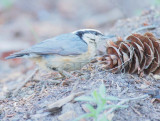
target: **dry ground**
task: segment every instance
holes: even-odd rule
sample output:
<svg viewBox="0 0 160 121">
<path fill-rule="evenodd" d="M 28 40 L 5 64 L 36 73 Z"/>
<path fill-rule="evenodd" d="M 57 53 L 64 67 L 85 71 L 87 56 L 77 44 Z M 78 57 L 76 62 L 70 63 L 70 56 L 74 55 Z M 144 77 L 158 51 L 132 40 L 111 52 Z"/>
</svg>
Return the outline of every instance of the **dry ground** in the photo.
<svg viewBox="0 0 160 121">
<path fill-rule="evenodd" d="M 74 90 L 75 93 L 82 92 L 86 95 L 90 94 L 93 90 L 97 90 L 103 81 L 107 89 L 107 94 L 110 95 L 116 96 L 122 99 L 141 96 L 144 95 L 144 91 L 149 90 L 160 90 L 160 81 L 156 79 L 149 75 L 145 75 L 143 78 L 139 78 L 137 75 L 123 74 L 113 74 L 100 69 L 100 65 L 97 65 L 97 63 L 87 65 L 82 70 L 83 75 L 77 77 L 78 73 L 71 72 L 76 76 L 76 80 L 72 78 L 67 79 L 66 82 L 62 82 L 62 80 L 55 80 L 51 77 L 42 71 L 38 72 L 22 87 L 24 80 L 30 76 L 31 76 L 31 71 L 33 71 L 32 63 L 31 63 L 26 60 L 24 60 L 20 66 L 14 70 L 10 71 L 10 73 L 2 75 L 3 79 L 1 80 L 0 87 L 1 94 L 0 107 L 0 119 L 5 121 L 9 120 L 16 121 L 20 120 L 35 121 L 51 121 L 63 120 L 64 114 L 68 115 L 64 118 L 69 117 L 68 121 L 72 121 L 76 117 L 81 115 L 85 113 L 82 107 L 83 103 L 79 102 L 69 102 L 62 106 L 62 108 L 56 110 L 56 112 L 52 112 L 52 116 L 47 110 L 47 106 L 69 95 L 73 92 L 73 88 L 75 84 L 79 78 L 80 82 Z M 130 107 L 123 109 L 117 109 L 114 113 L 113 121 L 123 121 L 127 120 L 134 121 L 160 121 L 160 103 L 156 102 L 153 102 L 153 98 L 149 97 L 147 98 L 131 101 L 124 103 Z M 158 10 L 151 10 L 146 12 L 141 16 L 118 21 L 112 29 L 110 29 L 109 33 L 114 34 L 118 36 L 124 37 L 132 32 L 132 31 L 145 25 L 155 25 L 160 26 L 160 13 Z M 158 28 L 149 31 L 154 33 L 158 37 L 160 37 L 160 27 L 156 27 Z M 147 32 L 144 30 L 139 33 Z M 31 68 L 23 69 L 28 66 Z M 5 66 L 2 63 L 1 67 Z M 10 67 L 3 67 L 7 69 Z M 23 70 L 23 74 L 21 71 L 19 70 Z M 15 90 L 19 87 L 19 90 Z M 69 111 L 70 113 L 65 114 Z M 11 65 L 14 66 L 14 64 Z"/>
</svg>

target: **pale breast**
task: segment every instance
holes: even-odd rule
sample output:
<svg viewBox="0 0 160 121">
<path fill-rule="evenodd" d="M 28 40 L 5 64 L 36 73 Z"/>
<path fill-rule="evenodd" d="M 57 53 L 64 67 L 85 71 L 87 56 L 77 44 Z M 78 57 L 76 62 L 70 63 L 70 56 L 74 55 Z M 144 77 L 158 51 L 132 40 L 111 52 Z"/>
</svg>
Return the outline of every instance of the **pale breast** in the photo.
<svg viewBox="0 0 160 121">
<path fill-rule="evenodd" d="M 60 71 L 64 70 L 67 71 L 72 71 L 81 69 L 83 66 L 90 62 L 90 60 L 94 57 L 96 53 L 96 49 L 95 46 L 89 46 L 88 49 L 88 51 L 83 54 L 75 56 L 64 56 L 56 55 L 52 55 L 45 57 L 39 58 L 38 61 L 38 65 L 39 63 L 41 67 L 44 67 L 55 68 Z"/>
</svg>

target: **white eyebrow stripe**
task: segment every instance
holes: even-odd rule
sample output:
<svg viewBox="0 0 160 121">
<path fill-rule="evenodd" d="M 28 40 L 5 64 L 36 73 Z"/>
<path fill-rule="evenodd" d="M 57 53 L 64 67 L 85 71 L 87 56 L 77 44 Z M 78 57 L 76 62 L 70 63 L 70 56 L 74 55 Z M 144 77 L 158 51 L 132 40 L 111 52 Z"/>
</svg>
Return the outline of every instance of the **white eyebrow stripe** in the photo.
<svg viewBox="0 0 160 121">
<path fill-rule="evenodd" d="M 99 30 L 91 29 L 82 29 L 78 30 L 71 32 L 74 34 L 78 32 L 79 31 L 95 31 L 102 34 Z"/>
</svg>

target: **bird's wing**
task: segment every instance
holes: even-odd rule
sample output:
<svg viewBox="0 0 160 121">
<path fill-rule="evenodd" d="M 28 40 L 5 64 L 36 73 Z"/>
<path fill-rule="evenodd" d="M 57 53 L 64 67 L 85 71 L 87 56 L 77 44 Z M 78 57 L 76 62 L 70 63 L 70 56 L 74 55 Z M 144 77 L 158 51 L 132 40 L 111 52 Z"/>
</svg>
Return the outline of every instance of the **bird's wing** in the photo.
<svg viewBox="0 0 160 121">
<path fill-rule="evenodd" d="M 23 50 L 19 52 L 15 53 L 10 56 L 9 55 L 6 59 L 14 58 L 19 57 L 23 57 L 25 55 L 35 54 L 38 55 L 47 55 L 51 54 L 64 55 L 78 55 L 83 53 L 87 51 L 88 49 L 88 48 L 87 44 L 76 35 L 75 35 L 71 33 L 69 34 L 65 34 L 55 37 L 54 38 L 43 41 L 25 50 Z"/>
</svg>

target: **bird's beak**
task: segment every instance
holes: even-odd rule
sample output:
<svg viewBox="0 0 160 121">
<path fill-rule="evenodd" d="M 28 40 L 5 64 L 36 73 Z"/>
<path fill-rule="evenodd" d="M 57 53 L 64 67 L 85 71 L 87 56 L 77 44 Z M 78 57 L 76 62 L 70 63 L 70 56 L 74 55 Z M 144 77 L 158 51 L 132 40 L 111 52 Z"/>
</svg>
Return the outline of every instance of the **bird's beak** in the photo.
<svg viewBox="0 0 160 121">
<path fill-rule="evenodd" d="M 102 40 L 106 40 L 107 39 L 116 37 L 116 35 L 104 35 L 103 37 L 102 35 Z"/>
</svg>

